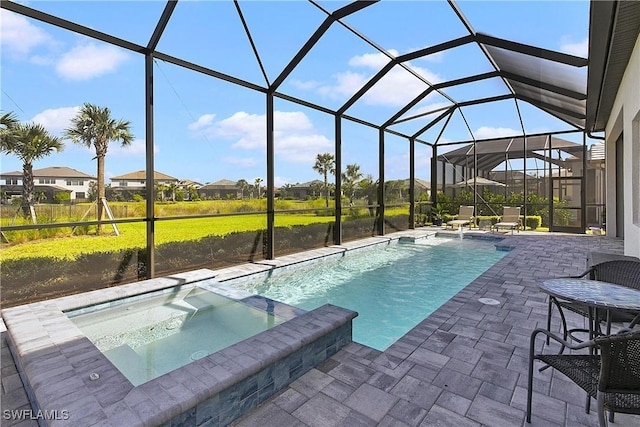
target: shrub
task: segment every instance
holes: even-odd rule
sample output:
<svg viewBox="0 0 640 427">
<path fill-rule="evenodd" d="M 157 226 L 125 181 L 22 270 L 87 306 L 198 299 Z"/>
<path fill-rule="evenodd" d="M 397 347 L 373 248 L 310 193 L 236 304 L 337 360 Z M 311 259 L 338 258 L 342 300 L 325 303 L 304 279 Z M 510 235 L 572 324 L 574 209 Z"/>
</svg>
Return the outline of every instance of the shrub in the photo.
<svg viewBox="0 0 640 427">
<path fill-rule="evenodd" d="M 525 224 L 526 228 L 528 228 L 532 230 L 536 230 L 537 229 L 541 226 L 542 222 L 542 217 L 538 215 L 530 215 L 525 218 Z"/>
<path fill-rule="evenodd" d="M 55 203 L 59 204 L 63 204 L 70 201 L 70 193 L 64 192 L 59 192 L 54 195 L 54 199 Z"/>
</svg>

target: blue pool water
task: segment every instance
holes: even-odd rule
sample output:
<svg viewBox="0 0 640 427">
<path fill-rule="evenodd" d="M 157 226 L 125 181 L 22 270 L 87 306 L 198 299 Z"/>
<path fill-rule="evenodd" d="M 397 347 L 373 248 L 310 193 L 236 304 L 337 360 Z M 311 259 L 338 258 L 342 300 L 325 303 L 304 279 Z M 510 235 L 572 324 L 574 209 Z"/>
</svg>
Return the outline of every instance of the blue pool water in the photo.
<svg viewBox="0 0 640 427">
<path fill-rule="evenodd" d="M 304 266 L 274 275 L 266 279 L 254 280 L 235 286 L 310 311 L 328 302 L 360 313 L 353 323 L 353 340 L 380 350 L 384 350 L 499 260 L 505 255 L 506 251 L 496 250 L 495 242 L 475 239 L 428 238 L 418 243 L 404 243 L 392 244 L 377 248 L 354 251 L 341 258 Z"/>
<path fill-rule="evenodd" d="M 76 325 L 96 346 L 135 386 L 139 385 L 243 340 L 278 324 L 283 320 L 265 312 L 206 290 L 198 287 L 130 300 L 124 300 L 118 305 L 66 313 Z"/>
</svg>

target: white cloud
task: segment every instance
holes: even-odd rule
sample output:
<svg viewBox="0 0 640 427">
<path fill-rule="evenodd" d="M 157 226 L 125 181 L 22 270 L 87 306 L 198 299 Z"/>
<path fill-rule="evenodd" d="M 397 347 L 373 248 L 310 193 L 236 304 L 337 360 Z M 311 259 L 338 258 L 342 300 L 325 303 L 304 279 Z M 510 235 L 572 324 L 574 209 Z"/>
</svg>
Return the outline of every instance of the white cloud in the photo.
<svg viewBox="0 0 640 427">
<path fill-rule="evenodd" d="M 321 82 L 315 81 L 303 81 L 295 79 L 291 81 L 291 85 L 297 88 L 297 89 L 309 91 L 310 90 L 315 90 L 322 86 Z"/>
<path fill-rule="evenodd" d="M 522 130 L 515 130 L 510 128 L 496 127 L 491 127 L 483 126 L 474 131 L 474 137 L 477 139 L 486 139 L 503 137 L 512 136 L 517 136 L 522 134 Z"/>
<path fill-rule="evenodd" d="M 430 55 L 421 57 L 420 60 L 422 60 L 434 63 L 442 63 L 444 60 L 445 55 L 445 51 L 439 51 L 441 52 L 437 52 Z"/>
<path fill-rule="evenodd" d="M 406 154 L 401 154 L 388 156 L 385 160 L 385 179 L 387 180 L 404 179 L 409 178 L 409 157 L 408 153 L 404 153 Z"/>
<path fill-rule="evenodd" d="M 323 135 L 315 134 L 297 134 L 289 134 L 285 137 L 276 135 L 275 143 L 275 147 L 277 155 L 288 161 L 298 163 L 314 163 L 317 153 L 329 152 L 333 150 L 333 143 Z"/>
<path fill-rule="evenodd" d="M 412 116 L 425 113 L 436 110 L 440 110 L 424 117 L 427 117 L 433 119 L 445 111 L 439 109 L 453 105 L 449 102 L 442 102 L 435 102 L 423 105 L 407 113 L 406 116 Z"/>
<path fill-rule="evenodd" d="M 321 84 L 315 81 L 305 82 L 297 81 L 291 83 L 300 90 L 314 90 L 323 96 L 332 99 L 344 99 L 352 96 L 378 71 L 390 61 L 389 57 L 382 53 L 368 53 L 352 57 L 348 62 L 349 69 L 334 74 L 331 82 Z M 419 79 L 400 66 L 395 66 L 363 96 L 363 102 L 369 105 L 402 106 L 426 89 L 426 85 Z M 407 62 L 412 71 L 421 76 L 431 83 L 437 83 L 443 80 L 439 75 L 424 67 L 417 66 Z M 390 49 L 389 53 L 393 56 L 398 56 L 398 52 Z"/>
<path fill-rule="evenodd" d="M 115 71 L 129 56 L 120 49 L 109 45 L 98 45 L 94 43 L 86 43 L 75 47 L 62 56 L 56 65 L 56 71 L 64 77 L 73 80 L 87 80 L 108 73 Z"/>
<path fill-rule="evenodd" d="M 274 184 L 276 187 L 280 187 L 286 184 L 292 184 L 294 183 L 292 179 L 291 178 L 276 176 L 274 178 Z"/>
<path fill-rule="evenodd" d="M 564 37 L 560 44 L 560 49 L 562 52 L 581 57 L 586 58 L 588 57 L 588 38 L 578 42 L 571 42 L 568 38 Z"/>
<path fill-rule="evenodd" d="M 353 57 L 348 61 L 348 65 L 354 67 L 364 67 L 369 68 L 373 70 L 378 70 L 384 67 L 390 60 L 388 56 L 380 52 L 376 53 L 369 53 Z M 387 51 L 394 57 L 398 57 L 398 52 L 394 50 Z"/>
<path fill-rule="evenodd" d="M 144 156 L 146 152 L 146 141 L 143 139 L 135 139 L 130 145 L 123 147 L 120 142 L 116 141 L 110 143 L 108 150 L 108 156 L 120 157 L 129 157 Z M 154 153 L 157 154 L 160 150 L 156 144 L 154 147 Z"/>
<path fill-rule="evenodd" d="M 58 134 L 70 126 L 72 118 L 77 114 L 80 109 L 77 105 L 73 107 L 63 107 L 55 109 L 48 109 L 38 114 L 31 119 L 32 122 L 40 124 L 53 134 Z"/>
<path fill-rule="evenodd" d="M 188 125 L 188 129 L 191 130 L 198 130 L 205 127 L 209 126 L 213 123 L 213 119 L 217 116 L 214 114 L 206 114 L 201 116 L 200 116 L 197 121 Z"/>
<path fill-rule="evenodd" d="M 277 155 L 285 161 L 300 163 L 312 163 L 319 152 L 331 151 L 333 147 L 332 141 L 317 132 L 308 117 L 303 112 L 292 112 L 274 111 L 274 141 Z M 234 141 L 230 147 L 235 150 L 259 150 L 264 153 L 266 146 L 266 116 L 241 112 L 235 113 L 229 117 L 215 122 L 211 122 L 198 128 L 194 135 L 200 135 L 213 139 L 224 139 Z M 231 156 L 227 158 L 230 163 L 245 166 L 252 166 L 249 159 Z"/>
<path fill-rule="evenodd" d="M 0 44 L 3 49 L 16 56 L 26 56 L 35 48 L 41 45 L 52 43 L 51 37 L 42 29 L 32 24 L 23 16 L 4 10 L 0 10 L 0 19 L 2 23 L 0 31 Z"/>
<path fill-rule="evenodd" d="M 226 163 L 239 166 L 243 168 L 248 168 L 253 167 L 259 164 L 261 161 L 255 158 L 245 157 L 232 157 L 228 156 L 222 158 L 222 161 Z"/>
</svg>

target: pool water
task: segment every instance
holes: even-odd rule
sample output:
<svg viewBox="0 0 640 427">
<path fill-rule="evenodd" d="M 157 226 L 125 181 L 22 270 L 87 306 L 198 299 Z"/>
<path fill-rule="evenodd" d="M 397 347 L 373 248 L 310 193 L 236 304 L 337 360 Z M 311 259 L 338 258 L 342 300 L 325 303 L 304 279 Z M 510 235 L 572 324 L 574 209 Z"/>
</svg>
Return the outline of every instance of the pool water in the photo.
<svg viewBox="0 0 640 427">
<path fill-rule="evenodd" d="M 359 312 L 353 323 L 353 340 L 383 351 L 508 253 L 495 248 L 495 241 L 472 239 L 429 238 L 413 243 L 390 244 L 380 248 L 359 250 L 338 259 L 304 266 L 263 279 L 236 284 L 239 288 L 307 310 L 329 303 Z"/>
<path fill-rule="evenodd" d="M 269 313 L 203 289 L 197 287 L 143 298 L 95 310 L 72 312 L 66 314 L 107 358 L 136 386 L 257 334 L 283 321 Z"/>
</svg>

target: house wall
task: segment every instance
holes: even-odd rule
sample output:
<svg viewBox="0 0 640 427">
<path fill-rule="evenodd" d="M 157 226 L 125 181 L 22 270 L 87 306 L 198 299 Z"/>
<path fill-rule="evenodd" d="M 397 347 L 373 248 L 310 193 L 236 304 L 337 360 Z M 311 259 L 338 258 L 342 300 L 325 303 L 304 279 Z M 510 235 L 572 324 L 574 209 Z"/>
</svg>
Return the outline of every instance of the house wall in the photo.
<svg viewBox="0 0 640 427">
<path fill-rule="evenodd" d="M 638 37 L 634 49 L 617 94 L 606 128 L 606 135 L 607 201 L 607 230 L 615 231 L 616 206 L 615 201 L 615 187 L 616 141 L 623 132 L 623 151 L 624 177 L 623 181 L 624 207 L 624 244 L 625 255 L 640 257 L 640 37 Z"/>
<path fill-rule="evenodd" d="M 56 178 L 40 176 L 34 176 L 34 183 L 36 186 L 41 185 L 50 185 L 64 188 L 71 191 L 70 198 L 73 200 L 77 199 L 77 193 L 84 193 L 83 198 L 87 198 L 90 187 L 89 183 L 96 180 L 85 178 Z M 67 185 L 67 181 L 76 182 L 80 180 L 84 181 L 82 185 Z M 12 186 L 22 186 L 23 184 L 22 178 L 18 178 L 17 183 Z M 7 179 L 3 179 L 3 186 L 7 186 Z"/>
</svg>

